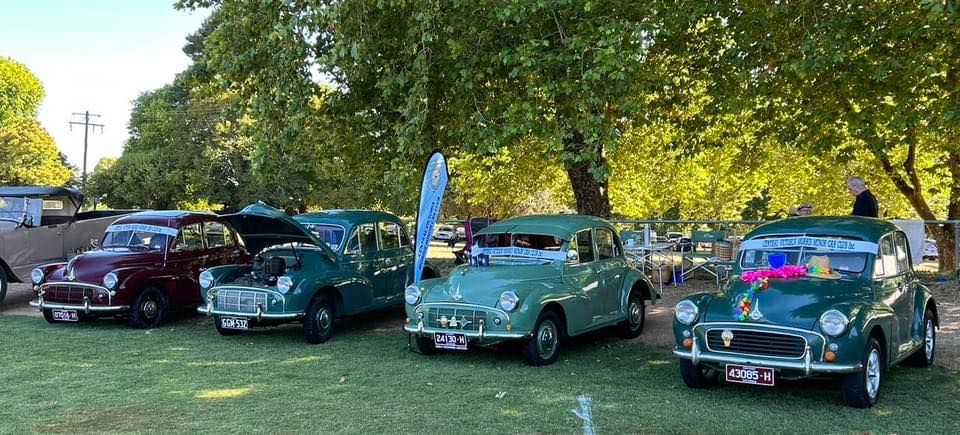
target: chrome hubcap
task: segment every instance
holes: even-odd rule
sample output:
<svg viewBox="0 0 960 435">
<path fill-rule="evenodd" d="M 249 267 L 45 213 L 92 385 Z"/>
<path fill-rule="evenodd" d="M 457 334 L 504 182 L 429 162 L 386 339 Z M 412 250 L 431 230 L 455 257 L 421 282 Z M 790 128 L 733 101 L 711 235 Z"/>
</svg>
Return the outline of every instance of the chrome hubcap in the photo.
<svg viewBox="0 0 960 435">
<path fill-rule="evenodd" d="M 146 300 L 143 304 L 141 309 L 143 316 L 147 318 L 152 319 L 156 317 L 158 312 L 158 305 L 156 301 L 152 300 Z"/>
<path fill-rule="evenodd" d="M 932 358 L 934 350 L 935 342 L 935 335 L 932 320 L 928 320 L 926 324 L 925 333 L 925 355 L 928 360 Z"/>
<path fill-rule="evenodd" d="M 546 359 L 553 355 L 556 348 L 557 340 L 556 328 L 552 322 L 548 321 L 543 323 L 538 333 L 538 346 L 540 357 Z"/>
<path fill-rule="evenodd" d="M 866 377 L 866 384 L 868 396 L 874 399 L 877 395 L 880 383 L 880 358 L 878 350 L 872 349 L 868 357 L 866 371 L 865 369 Z"/>
<path fill-rule="evenodd" d="M 331 318 L 329 310 L 324 308 L 318 313 L 317 322 L 318 326 L 320 330 L 326 330 L 330 327 L 331 323 Z"/>
<path fill-rule="evenodd" d="M 635 301 L 632 301 L 629 310 L 630 323 L 634 326 L 639 326 L 641 321 L 643 312 L 640 304 Z"/>
</svg>

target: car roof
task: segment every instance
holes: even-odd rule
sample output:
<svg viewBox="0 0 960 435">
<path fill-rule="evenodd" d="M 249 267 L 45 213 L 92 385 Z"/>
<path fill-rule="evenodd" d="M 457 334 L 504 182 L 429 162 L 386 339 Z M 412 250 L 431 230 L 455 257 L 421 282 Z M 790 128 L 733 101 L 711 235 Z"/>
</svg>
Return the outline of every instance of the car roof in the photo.
<svg viewBox="0 0 960 435">
<path fill-rule="evenodd" d="M 150 210 L 133 213 L 122 217 L 114 223 L 120 224 L 139 223 L 166 226 L 180 226 L 208 220 L 212 217 L 217 217 L 217 215 L 207 212 L 202 212 L 175 210 Z"/>
<path fill-rule="evenodd" d="M 786 218 L 759 226 L 745 236 L 744 240 L 758 237 L 785 234 L 799 234 L 847 237 L 876 243 L 883 235 L 900 229 L 896 225 L 886 220 L 875 218 L 852 216 L 805 216 Z"/>
<path fill-rule="evenodd" d="M 530 215 L 511 218 L 494 223 L 478 232 L 477 235 L 496 233 L 521 233 L 550 235 L 564 239 L 568 239 L 573 234 L 583 229 L 597 227 L 613 228 L 610 223 L 598 217 L 586 215 Z"/>
<path fill-rule="evenodd" d="M 339 225 L 348 228 L 359 224 L 383 221 L 389 222 L 402 223 L 400 219 L 394 214 L 387 212 L 370 210 L 354 209 L 337 209 L 333 210 L 325 210 L 300 214 L 293 217 L 297 222 L 306 223 L 321 224 L 326 223 Z"/>
<path fill-rule="evenodd" d="M 61 187 L 31 186 L 11 186 L 9 187 L 0 187 L 0 196 L 15 197 L 35 197 L 58 196 L 69 196 L 82 204 L 84 197 L 83 193 L 78 190 L 73 188 Z"/>
</svg>

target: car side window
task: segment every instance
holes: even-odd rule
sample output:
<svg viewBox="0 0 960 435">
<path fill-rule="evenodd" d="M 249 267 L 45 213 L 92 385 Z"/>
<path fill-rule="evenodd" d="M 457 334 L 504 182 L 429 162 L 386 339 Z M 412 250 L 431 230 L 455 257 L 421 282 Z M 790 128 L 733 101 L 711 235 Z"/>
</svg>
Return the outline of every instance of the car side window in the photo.
<svg viewBox="0 0 960 435">
<path fill-rule="evenodd" d="M 613 233 L 609 229 L 603 228 L 596 228 L 597 242 L 598 258 L 602 260 L 615 258 L 617 254 Z"/>
<path fill-rule="evenodd" d="M 895 245 L 897 262 L 901 273 L 911 270 L 911 268 L 907 246 L 907 242 L 903 233 L 895 233 Z"/>
<path fill-rule="evenodd" d="M 352 233 L 346 245 L 345 250 L 345 254 L 355 254 L 360 253 L 359 233 L 359 229 L 355 229 Z"/>
<path fill-rule="evenodd" d="M 403 226 L 397 225 L 399 234 L 400 245 L 401 247 L 405 247 L 410 246 L 410 240 L 408 235 Z"/>
<path fill-rule="evenodd" d="M 399 225 L 391 222 L 378 222 L 382 247 L 382 250 L 395 249 L 400 247 Z"/>
<path fill-rule="evenodd" d="M 194 251 L 203 249 L 203 242 L 202 238 L 201 225 L 199 224 L 193 224 L 182 227 L 177 237 L 177 240 L 173 250 L 176 251 Z"/>
<path fill-rule="evenodd" d="M 204 236 L 206 243 L 208 249 L 233 245 L 233 239 L 227 227 L 223 223 L 214 221 L 209 221 L 203 223 L 204 231 Z"/>
<path fill-rule="evenodd" d="M 589 230 L 584 230 L 577 233 L 575 238 L 576 246 L 575 248 L 578 254 L 580 263 L 586 263 L 594 261 L 593 242 L 592 231 L 588 229 Z"/>
<path fill-rule="evenodd" d="M 358 227 L 358 236 L 361 252 L 365 254 L 375 252 L 378 250 L 377 245 L 377 231 L 375 225 L 371 223 L 372 224 L 364 224 Z"/>
<path fill-rule="evenodd" d="M 896 276 L 899 272 L 894 245 L 892 237 L 888 236 L 881 239 L 881 246 L 880 261 L 882 264 L 882 277 L 887 277 Z"/>
</svg>

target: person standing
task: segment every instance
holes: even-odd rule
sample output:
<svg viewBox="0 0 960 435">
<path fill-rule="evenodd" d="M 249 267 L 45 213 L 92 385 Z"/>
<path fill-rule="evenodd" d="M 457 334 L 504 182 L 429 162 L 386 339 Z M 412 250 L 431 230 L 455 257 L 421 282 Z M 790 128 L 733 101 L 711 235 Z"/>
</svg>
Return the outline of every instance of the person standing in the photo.
<svg viewBox="0 0 960 435">
<path fill-rule="evenodd" d="M 858 177 L 850 177 L 847 182 L 847 188 L 850 193 L 856 197 L 851 215 L 857 216 L 874 217 L 878 217 L 878 206 L 877 201 L 873 194 L 868 190 L 863 179 Z"/>
</svg>

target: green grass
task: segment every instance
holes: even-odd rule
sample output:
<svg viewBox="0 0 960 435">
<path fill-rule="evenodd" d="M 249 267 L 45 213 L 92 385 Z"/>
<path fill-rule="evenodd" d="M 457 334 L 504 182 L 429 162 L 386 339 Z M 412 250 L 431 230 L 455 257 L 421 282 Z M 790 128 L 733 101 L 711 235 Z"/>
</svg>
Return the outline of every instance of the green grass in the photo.
<svg viewBox="0 0 960 435">
<path fill-rule="evenodd" d="M 527 367 L 515 350 L 483 350 L 427 357 L 407 351 L 405 335 L 399 331 L 399 316 L 389 314 L 344 324 L 332 341 L 320 346 L 305 345 L 298 325 L 262 329 L 237 337 L 219 337 L 207 318 L 186 317 L 151 332 L 125 329 L 120 321 L 104 320 L 82 324 L 47 325 L 42 319 L 18 316 L 0 317 L 0 432 L 248 432 L 452 433 L 475 432 L 577 432 L 581 425 L 571 412 L 580 393 L 593 397 L 595 425 L 601 433 L 648 432 L 757 433 L 782 432 L 960 432 L 959 376 L 942 368 L 926 369 L 896 368 L 887 373 L 880 405 L 867 411 L 844 407 L 835 382 L 788 383 L 773 389 L 727 385 L 704 391 L 689 390 L 680 382 L 676 362 L 666 348 L 653 348 L 599 334 L 568 346 L 558 364 L 542 368 Z"/>
</svg>

